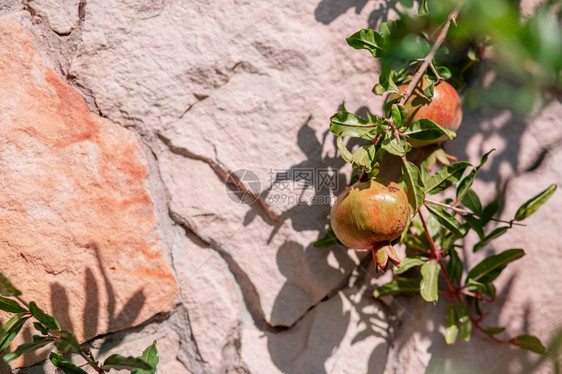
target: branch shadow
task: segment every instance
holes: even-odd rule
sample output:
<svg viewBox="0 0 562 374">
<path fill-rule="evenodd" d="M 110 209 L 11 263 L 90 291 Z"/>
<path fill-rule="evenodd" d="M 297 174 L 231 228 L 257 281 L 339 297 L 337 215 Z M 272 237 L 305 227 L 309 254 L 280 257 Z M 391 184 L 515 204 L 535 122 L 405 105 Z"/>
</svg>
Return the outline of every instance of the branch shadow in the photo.
<svg viewBox="0 0 562 374">
<path fill-rule="evenodd" d="M 131 327 L 138 316 L 146 300 L 143 290 L 139 290 L 125 302 L 120 311 L 117 313 L 118 301 L 114 288 L 105 268 L 98 244 L 91 242 L 84 247 L 95 252 L 97 260 L 97 270 L 102 276 L 101 283 L 96 277 L 92 267 L 86 268 L 84 275 L 84 296 L 83 300 L 71 300 L 68 296 L 67 291 L 63 284 L 56 282 L 51 285 L 50 301 L 53 315 L 64 329 L 76 333 L 69 313 L 71 304 L 80 301 L 84 302 L 83 327 L 84 344 L 105 334 Z M 42 363 L 31 365 L 46 358 L 45 352 L 51 351 L 54 347 L 48 346 L 46 350 L 28 353 L 24 354 L 22 368 L 18 372 L 22 374 L 42 372 Z M 103 288 L 107 294 L 107 331 L 102 331 L 100 324 L 100 308 L 102 304 L 100 300 L 100 291 Z M 125 338 L 126 334 L 118 334 L 110 340 L 104 340 L 99 350 L 100 355 L 115 347 Z M 31 324 L 27 322 L 22 333 L 26 342 L 32 341 L 32 335 L 39 333 L 31 328 Z M 8 366 L 2 363 L 0 367 L 0 374 L 6 368 L 10 370 Z"/>
</svg>

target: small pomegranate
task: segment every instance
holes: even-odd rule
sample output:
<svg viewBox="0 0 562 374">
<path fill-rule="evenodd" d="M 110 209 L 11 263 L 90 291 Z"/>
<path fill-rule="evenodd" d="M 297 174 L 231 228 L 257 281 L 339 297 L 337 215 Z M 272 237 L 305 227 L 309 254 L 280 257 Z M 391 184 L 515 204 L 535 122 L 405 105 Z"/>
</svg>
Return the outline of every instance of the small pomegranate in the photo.
<svg viewBox="0 0 562 374">
<path fill-rule="evenodd" d="M 380 178 L 374 178 L 363 181 L 359 181 L 346 189 L 339 195 L 331 211 L 330 221 L 335 234 L 344 245 L 357 250 L 371 250 L 376 261 L 377 266 L 384 270 L 389 260 L 399 267 L 400 261 L 390 242 L 398 237 L 406 227 L 410 212 L 407 195 L 396 183 Z"/>
<path fill-rule="evenodd" d="M 430 99 L 423 94 L 423 89 L 427 87 L 428 83 L 422 77 L 416 86 L 412 94 L 404 104 L 408 114 L 405 120 L 405 124 L 409 126 L 416 121 L 425 118 L 429 119 L 436 123 L 442 127 L 453 131 L 457 130 L 462 120 L 462 110 L 461 101 L 454 87 L 447 82 L 443 81 L 434 86 L 434 96 Z M 445 135 L 438 139 L 430 140 L 420 140 L 410 139 L 409 141 L 413 147 L 419 147 L 443 142 L 444 140 L 449 139 Z M 398 87 L 403 91 L 407 88 L 407 84 Z M 390 95 L 390 99 L 397 97 L 396 95 Z"/>
</svg>

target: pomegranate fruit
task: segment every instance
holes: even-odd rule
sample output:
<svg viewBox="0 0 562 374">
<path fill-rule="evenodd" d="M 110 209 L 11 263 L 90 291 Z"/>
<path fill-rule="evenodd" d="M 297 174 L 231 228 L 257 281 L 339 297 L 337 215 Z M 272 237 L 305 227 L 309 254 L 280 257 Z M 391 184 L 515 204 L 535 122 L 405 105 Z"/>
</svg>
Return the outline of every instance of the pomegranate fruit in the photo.
<svg viewBox="0 0 562 374">
<path fill-rule="evenodd" d="M 398 237 L 406 227 L 409 218 L 410 210 L 407 196 L 397 184 L 381 178 L 373 178 L 365 181 L 359 181 L 349 187 L 340 194 L 331 210 L 330 221 L 336 237 L 345 245 L 351 248 L 359 250 L 371 250 L 376 261 L 377 266 L 384 270 L 389 260 L 399 267 L 400 261 L 390 242 Z"/>
<path fill-rule="evenodd" d="M 423 90 L 430 84 L 422 77 L 416 86 L 412 94 L 404 104 L 408 113 L 406 118 L 404 124 L 408 126 L 420 119 L 426 118 L 431 120 L 442 127 L 453 131 L 457 130 L 462 120 L 462 109 L 460 97 L 454 87 L 445 81 L 434 86 L 434 96 L 430 99 L 423 94 Z M 443 142 L 447 137 L 444 135 L 438 139 L 428 140 L 409 139 L 408 140 L 413 147 L 420 147 Z M 407 84 L 398 87 L 403 91 L 407 88 Z M 394 94 L 389 97 L 389 99 L 398 97 Z"/>
</svg>

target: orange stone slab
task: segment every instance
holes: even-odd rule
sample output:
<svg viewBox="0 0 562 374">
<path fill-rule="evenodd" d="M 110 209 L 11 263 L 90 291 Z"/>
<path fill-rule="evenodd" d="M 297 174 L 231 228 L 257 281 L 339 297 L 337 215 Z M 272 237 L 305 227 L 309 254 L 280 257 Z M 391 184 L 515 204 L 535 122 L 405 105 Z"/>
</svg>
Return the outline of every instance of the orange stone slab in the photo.
<svg viewBox="0 0 562 374">
<path fill-rule="evenodd" d="M 130 131 L 89 111 L 82 96 L 59 78 L 34 49 L 32 36 L 21 24 L 21 14 L 0 18 L 0 272 L 6 274 L 23 293 L 24 299 L 33 300 L 57 318 L 65 329 L 71 329 L 82 342 L 97 335 L 139 324 L 157 313 L 171 308 L 176 290 L 176 282 L 162 250 L 153 203 L 146 186 L 147 168 L 135 136 Z M 17 365 L 29 365 L 45 357 L 31 356 L 19 361 Z M 23 333 L 29 338 L 34 332 L 30 330 Z"/>
</svg>

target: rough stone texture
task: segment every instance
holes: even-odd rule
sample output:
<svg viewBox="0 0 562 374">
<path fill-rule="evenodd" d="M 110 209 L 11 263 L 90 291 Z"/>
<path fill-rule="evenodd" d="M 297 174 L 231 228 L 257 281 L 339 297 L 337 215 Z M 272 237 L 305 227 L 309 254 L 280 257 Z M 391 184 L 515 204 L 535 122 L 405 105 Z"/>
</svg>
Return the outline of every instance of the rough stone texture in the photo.
<svg viewBox="0 0 562 374">
<path fill-rule="evenodd" d="M 156 313 L 168 310 L 171 306 L 176 284 L 159 242 L 158 223 L 154 214 L 152 200 L 145 186 L 147 171 L 141 150 L 133 133 L 89 111 L 81 95 L 61 80 L 34 50 L 32 37 L 21 24 L 21 14 L 1 18 L 0 27 L 0 124 L 2 131 L 0 139 L 0 226 L 2 230 L 0 271 L 8 276 L 28 300 L 33 300 L 54 314 L 64 328 L 73 330 L 82 342 L 99 334 L 119 330 L 144 321 Z M 38 357 L 27 357 L 24 364 L 35 363 Z"/>
<path fill-rule="evenodd" d="M 22 20 L 34 34 L 36 47 L 60 74 L 82 93 L 90 109 L 141 136 L 148 160 L 148 185 L 160 224 L 158 231 L 180 285 L 173 314 L 138 331 L 108 335 L 112 350 L 102 349 L 105 340 L 91 342 L 104 355 L 123 350 L 136 356 L 155 338 L 161 339 L 164 372 L 221 373 L 394 373 L 531 372 L 537 356 L 491 343 L 476 333 L 472 342 L 446 346 L 439 328 L 445 303 L 436 308 L 415 298 L 393 298 L 387 307 L 371 299 L 373 287 L 388 280 L 390 275 L 377 278 L 362 256 L 339 247 L 319 251 L 310 245 L 327 228 L 330 198 L 344 188 L 349 172 L 335 151 L 334 138 L 327 133 L 328 119 L 343 101 L 353 112 L 365 106 L 378 113 L 383 102 L 369 92 L 377 78 L 377 66 L 366 52 L 349 49 L 344 38 L 362 27 L 375 26 L 393 14 L 394 2 L 358 0 L 313 0 L 275 3 L 235 0 L 225 2 L 189 1 L 122 1 L 54 2 L 39 0 L 27 3 L 31 15 Z M 522 202 L 549 184 L 562 182 L 559 170 L 562 106 L 556 100 L 526 119 L 509 112 L 467 110 L 457 140 L 445 146 L 458 157 L 475 163 L 487 149 L 497 148 L 474 187 L 490 202 L 499 187 L 507 182 L 507 199 L 503 214 L 508 219 Z M 559 283 L 559 274 L 544 269 L 561 266 L 556 236 L 560 219 L 560 192 L 527 222 L 527 227 L 514 229 L 487 251 L 523 246 L 529 254 L 500 277 L 499 303 L 491 309 L 485 323 L 507 325 L 509 336 L 529 332 L 547 341 L 560 320 L 560 290 L 542 285 Z M 259 201 L 242 205 L 231 199 L 234 188 L 229 172 L 249 168 L 261 181 Z M 340 184 L 334 192 L 327 186 L 315 190 L 296 174 L 287 186 L 282 179 L 286 169 L 328 168 Z M 527 171 L 544 148 L 547 152 L 543 163 L 533 171 Z M 4 1 L 5 9 L 15 10 L 15 3 Z M 242 180 L 243 188 L 252 189 L 252 181 Z M 465 244 L 468 250 L 476 238 L 469 237 Z M 480 260 L 467 251 L 472 264 Z"/>
</svg>

